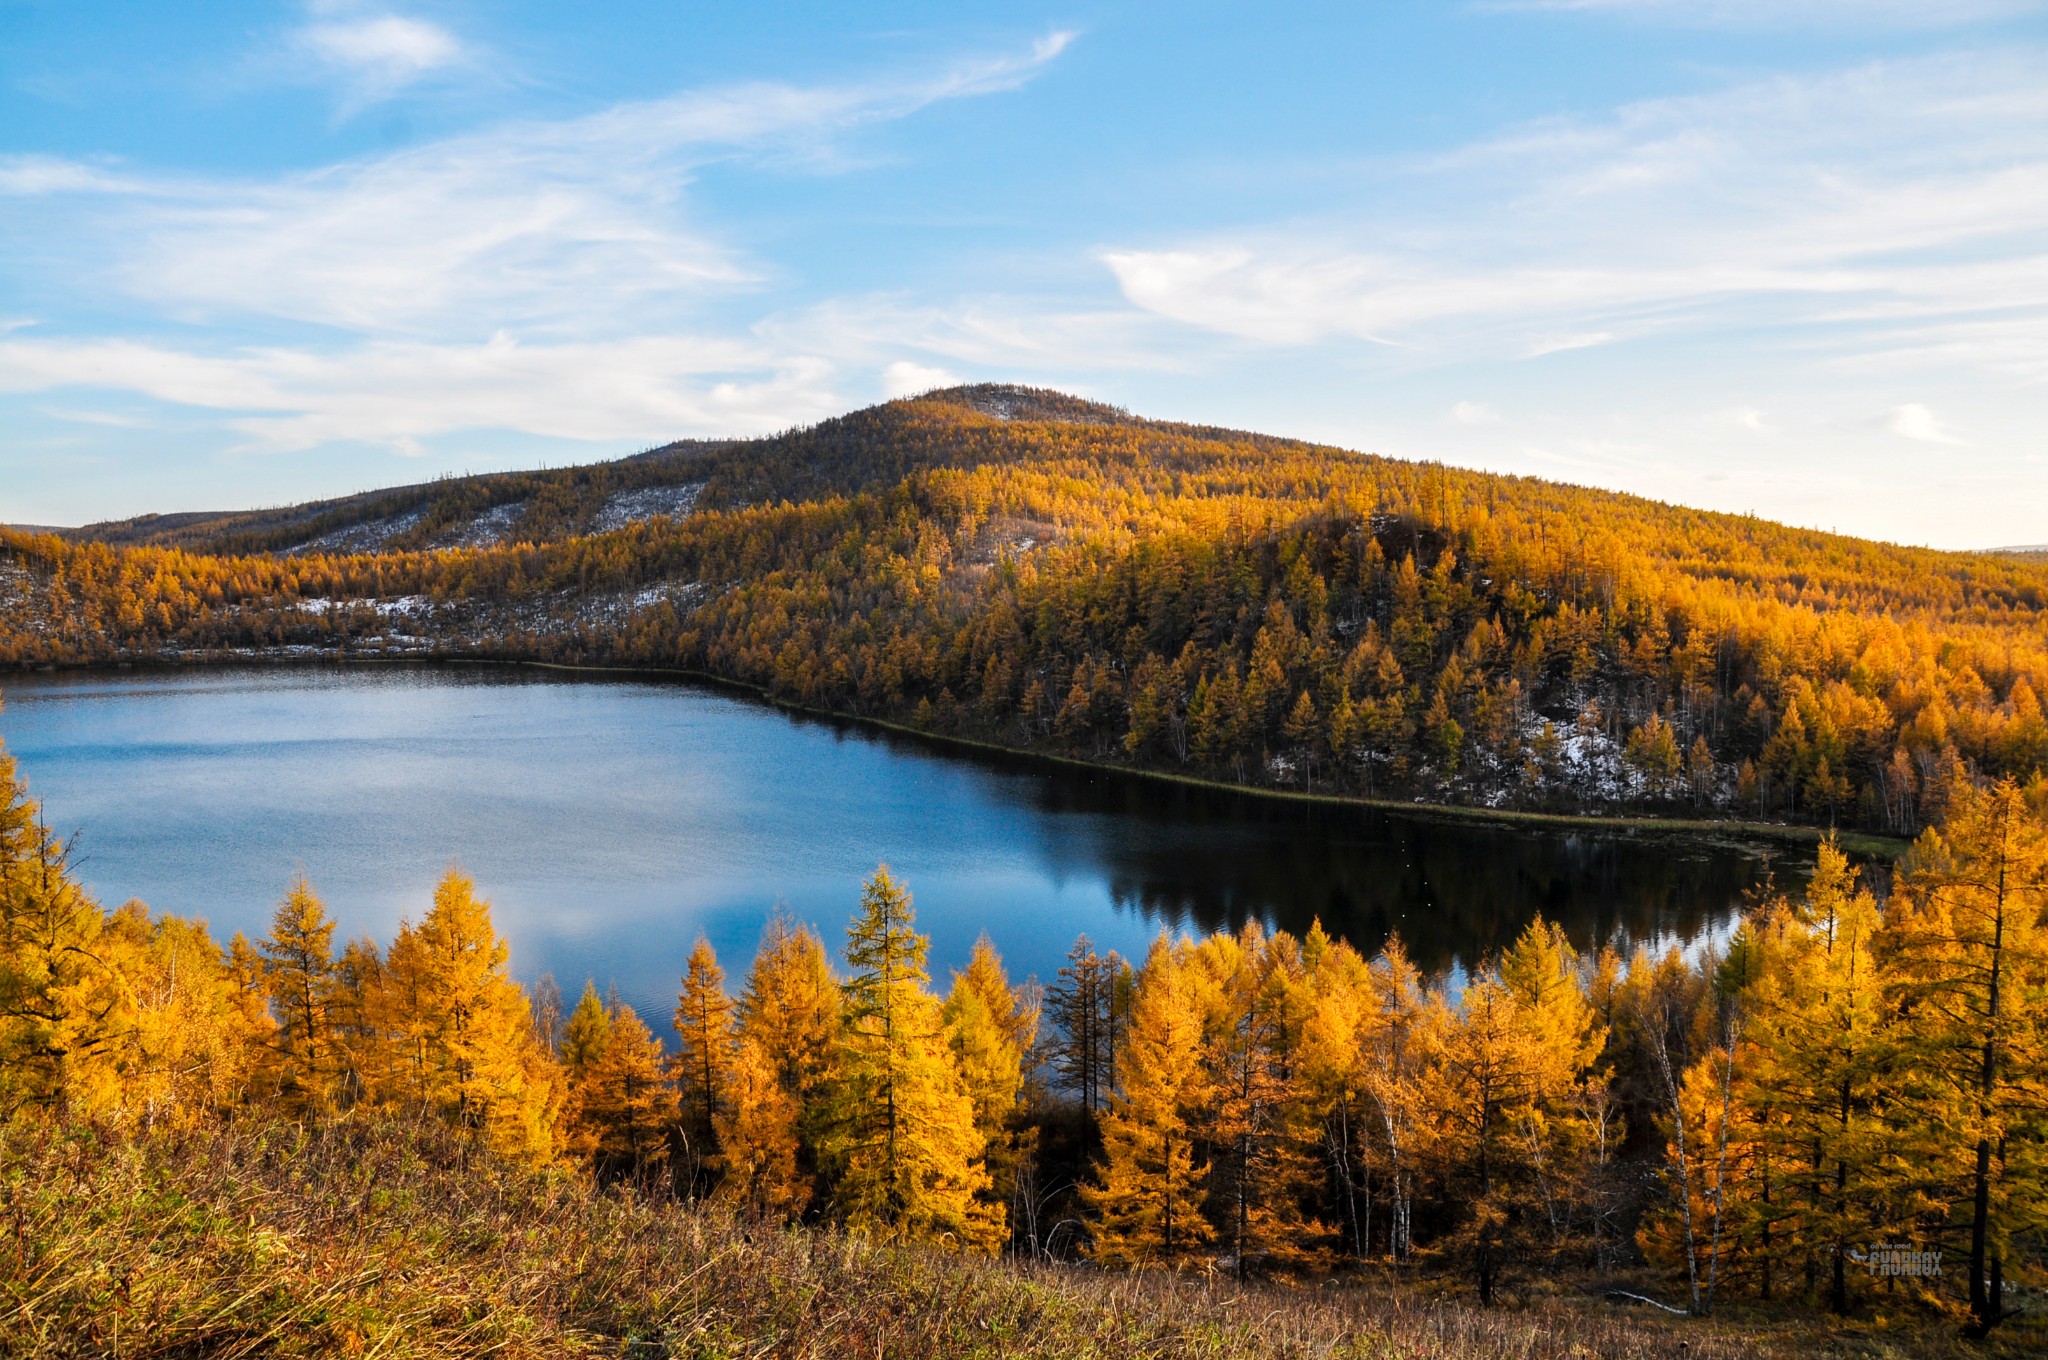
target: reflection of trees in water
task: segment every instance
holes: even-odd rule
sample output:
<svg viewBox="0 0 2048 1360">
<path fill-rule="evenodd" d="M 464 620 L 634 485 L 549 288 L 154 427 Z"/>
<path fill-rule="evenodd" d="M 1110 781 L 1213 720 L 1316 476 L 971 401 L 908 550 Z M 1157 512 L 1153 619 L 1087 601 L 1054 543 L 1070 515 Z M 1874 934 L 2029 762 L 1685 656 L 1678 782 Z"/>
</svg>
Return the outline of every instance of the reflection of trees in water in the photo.
<svg viewBox="0 0 2048 1360">
<path fill-rule="evenodd" d="M 1322 805 L 1292 804 L 1101 777 L 1046 776 L 1038 802 L 1060 832 L 1045 850 L 1054 861 L 1103 874 L 1120 909 L 1136 911 L 1170 929 L 1203 932 L 1234 927 L 1252 917 L 1299 934 L 1316 919 L 1370 954 L 1398 931 L 1418 965 L 1433 971 L 1503 948 L 1539 913 L 1561 924 L 1581 948 L 1659 939 L 1689 940 L 1725 924 L 1772 868 L 1761 852 L 1670 837 L 1592 834 L 1511 828 Z"/>
<path fill-rule="evenodd" d="M 1251 917 L 1298 934 L 1316 920 L 1371 955 L 1397 931 L 1418 966 L 1435 973 L 1509 945 L 1536 914 L 1559 923 L 1582 950 L 1611 941 L 1626 950 L 1638 941 L 1692 941 L 1724 927 L 1774 870 L 1789 889 L 1804 881 L 1804 857 L 1678 835 L 1542 830 L 1336 805 L 1289 802 L 1102 772 L 1049 767 L 1028 757 L 981 751 L 964 763 L 983 771 L 990 800 L 1028 804 L 1042 819 L 1041 861 L 1051 878 L 1098 877 L 1106 881 L 1115 904 L 1172 930 L 1203 932 L 1235 927 Z M 959 757 L 958 748 L 833 720 L 801 720 L 908 755 Z"/>
</svg>

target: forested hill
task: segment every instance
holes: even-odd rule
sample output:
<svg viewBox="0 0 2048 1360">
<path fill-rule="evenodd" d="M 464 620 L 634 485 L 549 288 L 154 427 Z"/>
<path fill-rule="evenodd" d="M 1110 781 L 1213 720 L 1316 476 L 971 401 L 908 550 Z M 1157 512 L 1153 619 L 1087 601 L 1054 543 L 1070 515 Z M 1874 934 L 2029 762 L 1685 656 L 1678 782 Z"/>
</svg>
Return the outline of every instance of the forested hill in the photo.
<svg viewBox="0 0 2048 1360">
<path fill-rule="evenodd" d="M 284 511 L 0 538 L 0 660 L 39 663 L 302 653 L 456 655 L 686 668 L 753 684 L 796 702 L 1010 745 L 1240 782 L 1339 793 L 1567 810 L 1699 812 L 1916 830 L 1962 773 L 2012 773 L 2048 804 L 2048 730 L 2037 694 L 2048 681 L 2048 562 L 1911 549 L 1569 486 L 1376 457 L 1252 434 L 1150 421 L 1052 392 L 975 386 L 887 404 L 768 439 L 679 445 L 588 468 L 467 478 Z"/>
</svg>

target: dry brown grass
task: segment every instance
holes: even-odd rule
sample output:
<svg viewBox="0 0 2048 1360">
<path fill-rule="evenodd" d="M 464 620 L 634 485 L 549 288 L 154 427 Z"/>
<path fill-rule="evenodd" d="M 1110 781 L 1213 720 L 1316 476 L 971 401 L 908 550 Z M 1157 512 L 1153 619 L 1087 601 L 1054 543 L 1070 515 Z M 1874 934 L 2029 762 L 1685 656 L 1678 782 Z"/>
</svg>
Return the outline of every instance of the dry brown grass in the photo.
<svg viewBox="0 0 2048 1360">
<path fill-rule="evenodd" d="M 720 1211 L 594 1190 L 574 1175 L 530 1173 L 468 1159 L 459 1144 L 436 1131 L 346 1124 L 321 1130 L 246 1126 L 124 1139 L 81 1128 L 0 1132 L 0 1356 L 491 1356 L 590 1355 L 728 1357 L 1396 1357 L 1522 1360 L 1576 1357 L 1717 1359 L 1777 1354 L 1915 1356 L 1946 1340 L 1767 1319 L 1702 1321 L 1649 1315 L 1568 1293 L 1487 1311 L 1400 1280 L 1362 1280 L 1316 1288 L 1238 1287 L 1226 1281 L 967 1259 L 943 1251 L 896 1248 L 825 1231 L 764 1229 Z"/>
</svg>

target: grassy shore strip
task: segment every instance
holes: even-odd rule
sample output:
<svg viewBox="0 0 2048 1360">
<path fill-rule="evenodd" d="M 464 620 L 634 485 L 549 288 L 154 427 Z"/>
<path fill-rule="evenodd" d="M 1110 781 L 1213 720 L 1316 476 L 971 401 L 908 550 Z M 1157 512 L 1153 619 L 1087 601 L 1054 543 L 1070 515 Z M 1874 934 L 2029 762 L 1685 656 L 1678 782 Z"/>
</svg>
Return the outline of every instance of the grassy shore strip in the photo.
<svg viewBox="0 0 2048 1360">
<path fill-rule="evenodd" d="M 304 1357 L 633 1356 L 776 1360 L 982 1358 L 1214 1360 L 1709 1360 L 1962 1354 L 1938 1322 L 1893 1332 L 1837 1327 L 1789 1313 L 1694 1319 L 1604 1301 L 1599 1280 L 1561 1293 L 1510 1280 L 1507 1304 L 1485 1311 L 1438 1284 L 1375 1272 L 1319 1287 L 1240 1286 L 1223 1277 L 1011 1262 L 881 1244 L 827 1230 L 764 1228 L 714 1206 L 598 1190 L 578 1175 L 514 1170 L 476 1155 L 446 1129 L 349 1118 L 325 1126 L 254 1123 L 129 1133 L 80 1127 L 0 1130 L 0 1212 L 12 1239 L 0 1253 L 0 1357 Z"/>
<path fill-rule="evenodd" d="M 1075 757 L 927 730 L 880 718 L 815 707 L 777 695 L 764 687 L 710 673 L 678 668 L 604 666 L 535 661 L 502 661 L 492 658 L 449 657 L 442 660 L 468 664 L 500 664 L 559 671 L 678 678 L 744 693 L 787 711 L 889 731 L 940 747 L 963 748 L 1010 758 L 1204 789 L 1234 795 L 1385 812 L 1419 819 L 1527 827 L 1546 830 L 1698 839 L 1713 838 L 1743 843 L 1772 842 L 1808 846 L 1817 844 L 1828 833 L 1819 827 L 1726 819 L 1599 816 L 1367 798 L 1238 784 L 1166 770 Z M 1841 846 L 1852 855 L 1890 862 L 1911 847 L 1908 840 L 1852 830 L 1837 831 Z"/>
</svg>

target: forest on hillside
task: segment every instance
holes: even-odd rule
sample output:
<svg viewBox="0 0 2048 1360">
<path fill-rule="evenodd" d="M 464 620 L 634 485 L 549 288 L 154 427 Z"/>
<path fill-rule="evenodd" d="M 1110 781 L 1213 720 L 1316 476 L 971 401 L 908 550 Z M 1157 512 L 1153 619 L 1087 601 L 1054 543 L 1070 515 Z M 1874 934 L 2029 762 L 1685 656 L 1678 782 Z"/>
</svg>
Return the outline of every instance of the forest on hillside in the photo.
<svg viewBox="0 0 2048 1360">
<path fill-rule="evenodd" d="M 1897 547 L 1564 485 L 1388 459 L 1271 438 L 1139 420 L 1054 393 L 964 388 L 875 408 L 771 439 L 667 451 L 598 469 L 465 480 L 367 552 L 319 549 L 320 540 L 393 505 L 329 506 L 312 518 L 181 527 L 172 546 L 0 531 L 0 664 L 35 665 L 299 655 L 469 657 L 682 669 L 747 684 L 796 704 L 1009 746 L 1261 787 L 1526 809 L 1705 814 L 1858 826 L 1908 837 L 1937 819 L 1959 773 L 2013 777 L 2037 806 L 2048 805 L 2048 562 Z M 606 497 L 687 481 L 689 506 L 598 532 Z M 465 513 L 507 529 L 491 546 L 423 548 Z"/>
<path fill-rule="evenodd" d="M 1320 929 L 1161 936 L 1139 964 L 1078 944 L 1052 987 L 1014 984 L 986 938 L 940 994 L 907 887 L 882 866 L 855 892 L 838 956 L 808 924 L 773 918 L 736 988 L 702 940 L 678 983 L 672 1046 L 592 979 L 570 1007 L 550 981 L 522 988 L 475 884 L 451 869 L 391 941 L 342 940 L 311 883 L 289 884 L 265 937 L 214 942 L 203 922 L 92 901 L 0 752 L 0 1152 L 71 1146 L 74 1182 L 128 1148 L 282 1126 L 285 1147 L 328 1128 L 360 1143 L 431 1125 L 460 1140 L 472 1194 L 488 1196 L 503 1167 L 549 1170 L 625 1197 L 699 1204 L 758 1227 L 803 1224 L 953 1252 L 1205 1271 L 1241 1280 L 1327 1280 L 1371 1269 L 1445 1284 L 1488 1305 L 1552 1276 L 1651 1290 L 1693 1317 L 1741 1300 L 1984 1335 L 2033 1309 L 2048 1260 L 2048 827 L 2014 784 L 1959 781 L 1878 898 L 1829 840 L 1803 893 L 1764 901 L 1721 948 L 1581 956 L 1544 921 L 1458 979 L 1421 975 L 1395 942 L 1371 959 Z M 23 1228 L 35 1186 L 0 1178 L 18 1233 L 0 1304 L 29 1335 L 73 1264 Z M 360 1146 L 301 1196 L 360 1196 L 359 1214 L 404 1211 L 358 1169 L 388 1157 Z"/>
</svg>

